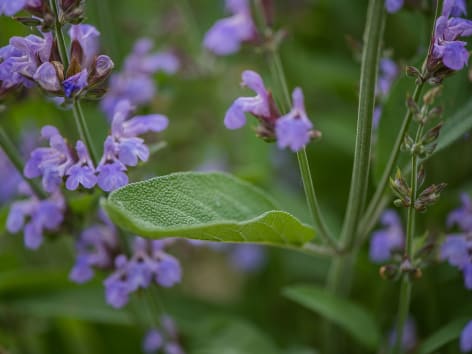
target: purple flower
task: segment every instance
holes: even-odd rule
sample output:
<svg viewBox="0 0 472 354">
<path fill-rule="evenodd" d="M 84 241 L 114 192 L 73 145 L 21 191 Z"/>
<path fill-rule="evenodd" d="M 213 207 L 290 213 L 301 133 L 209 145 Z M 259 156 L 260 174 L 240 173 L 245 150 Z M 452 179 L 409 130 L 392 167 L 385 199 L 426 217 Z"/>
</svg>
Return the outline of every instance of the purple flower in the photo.
<svg viewBox="0 0 472 354">
<path fill-rule="evenodd" d="M 278 147 L 282 149 L 288 147 L 295 152 L 303 148 L 311 139 L 313 126 L 307 115 L 305 110 L 303 93 L 300 88 L 296 88 L 292 93 L 293 106 L 292 110 L 287 114 L 279 118 L 276 122 L 276 126 L 275 130 L 276 134 Z"/>
<path fill-rule="evenodd" d="M 247 70 L 242 73 L 242 86 L 246 86 L 257 93 L 257 95 L 253 97 L 241 97 L 235 100 L 226 113 L 224 120 L 225 126 L 229 129 L 238 129 L 244 126 L 246 122 L 245 113 L 250 113 L 256 117 L 268 121 L 272 119 L 271 112 L 271 95 L 265 87 L 262 79 L 259 74 L 253 71 Z"/>
<path fill-rule="evenodd" d="M 443 5 L 442 14 L 442 15 L 447 17 L 451 16 L 456 17 L 467 14 L 466 13 L 466 5 L 465 0 L 445 0 Z"/>
<path fill-rule="evenodd" d="M 126 168 L 121 162 L 117 161 L 112 162 L 99 165 L 97 169 L 98 172 L 97 183 L 100 188 L 105 191 L 108 192 L 112 191 L 127 184 L 128 182 L 128 177 L 125 172 Z"/>
<path fill-rule="evenodd" d="M 14 196 L 17 191 L 17 186 L 22 180 L 21 174 L 19 174 L 1 148 L 0 151 L 0 179 L 2 182 L 0 185 L 0 204 L 4 204 Z"/>
<path fill-rule="evenodd" d="M 19 201 L 12 204 L 7 220 L 7 230 L 12 233 L 16 233 L 23 229 L 25 246 L 30 249 L 36 249 L 42 244 L 44 231 L 54 231 L 59 227 L 63 220 L 65 205 L 63 197 L 59 194 L 54 194 L 48 199 L 40 200 L 35 197 L 22 201 Z"/>
<path fill-rule="evenodd" d="M 404 242 L 404 234 L 400 219 L 397 213 L 392 210 L 386 210 L 381 217 L 381 224 L 385 226 L 385 229 L 374 232 L 371 239 L 369 255 L 371 260 L 376 263 L 381 263 L 390 259 L 393 251 L 403 248 Z"/>
<path fill-rule="evenodd" d="M 75 41 L 79 42 L 83 55 L 81 63 L 80 62 L 82 68 L 89 68 L 93 63 L 98 53 L 99 45 L 99 38 L 100 34 L 94 26 L 86 24 L 72 25 L 68 33 L 72 42 Z"/>
<path fill-rule="evenodd" d="M 209 30 L 205 35 L 204 42 L 204 46 L 213 53 L 219 55 L 228 55 L 237 52 L 240 48 L 242 42 L 250 41 L 255 39 L 257 35 L 256 28 L 252 19 L 249 4 L 247 0 L 226 0 L 226 8 L 233 14 L 233 16 L 217 21 Z"/>
<path fill-rule="evenodd" d="M 460 338 L 460 348 L 463 353 L 467 353 L 471 351 L 472 351 L 472 321 L 470 321 L 464 328 L 462 331 Z"/>
<path fill-rule="evenodd" d="M 133 254 L 129 260 L 123 255 L 118 256 L 115 261 L 116 269 L 104 282 L 106 289 L 106 298 L 108 303 L 115 307 L 123 307 L 128 301 L 129 295 L 133 292 L 141 288 L 148 288 L 153 281 L 158 284 L 164 287 L 171 287 L 181 280 L 181 269 L 178 260 L 164 252 L 163 248 L 167 243 L 160 241 L 150 241 L 136 236 L 133 246 Z"/>
<path fill-rule="evenodd" d="M 76 149 L 78 157 L 78 161 L 69 168 L 66 173 L 67 177 L 66 184 L 66 188 L 70 190 L 75 190 L 81 185 L 85 188 L 89 189 L 94 187 L 97 182 L 97 178 L 95 174 L 95 170 L 86 147 L 84 143 L 79 140 L 76 144 Z"/>
<path fill-rule="evenodd" d="M 78 256 L 75 264 L 69 274 L 69 279 L 74 282 L 80 284 L 84 283 L 88 281 L 93 278 L 94 272 L 88 261 L 88 257 L 84 256 Z"/>
<path fill-rule="evenodd" d="M 48 192 L 52 192 L 56 191 L 61 183 L 64 176 L 69 167 L 73 164 L 73 158 L 65 140 L 53 126 L 46 126 L 41 129 L 41 134 L 44 139 L 49 139 L 49 145 L 51 146 L 46 148 L 42 147 L 33 150 L 25 166 L 24 173 L 26 177 L 31 178 L 42 176 L 42 182 L 44 189 Z"/>
<path fill-rule="evenodd" d="M 147 332 L 143 341 L 143 351 L 146 353 L 155 353 L 162 347 L 164 340 L 161 333 L 156 329 L 152 329 Z"/>
<path fill-rule="evenodd" d="M 444 260 L 445 259 L 453 266 L 457 267 L 461 269 L 467 265 L 470 261 L 469 250 L 469 244 L 465 236 L 462 235 L 458 236 L 448 236 L 443 243 L 441 247 L 440 254 L 440 258 Z"/>
<path fill-rule="evenodd" d="M 41 65 L 37 69 L 33 76 L 33 78 L 41 87 L 47 91 L 55 92 L 61 90 L 61 85 L 56 68 L 51 62 L 46 62 Z"/>
<path fill-rule="evenodd" d="M 380 60 L 379 71 L 379 77 L 377 83 L 377 95 L 384 97 L 388 94 L 391 88 L 393 81 L 395 80 L 399 73 L 398 65 L 392 60 L 388 58 L 383 58 Z"/>
<path fill-rule="evenodd" d="M 262 246 L 245 244 L 235 245 L 230 254 L 230 260 L 232 265 L 239 270 L 246 272 L 253 272 L 261 269 L 267 261 L 265 249 Z"/>
<path fill-rule="evenodd" d="M 27 0 L 0 0 L 0 15 L 4 14 L 5 15 L 9 16 L 13 16 L 24 8 L 27 2 Z"/>
<path fill-rule="evenodd" d="M 156 88 L 152 75 L 160 71 L 170 74 L 175 73 L 181 64 L 176 56 L 170 52 L 157 52 L 151 53 L 153 45 L 151 40 L 144 38 L 137 41 L 130 55 L 126 58 L 123 71 L 111 77 L 108 91 L 101 103 L 102 110 L 106 113 L 109 118 L 112 118 L 116 111 L 120 101 L 127 100 L 134 106 L 146 104 L 152 100 L 156 93 Z"/>
<path fill-rule="evenodd" d="M 463 193 L 461 197 L 462 206 L 457 209 L 453 210 L 448 216 L 447 221 L 447 226 L 450 227 L 456 225 L 464 232 L 472 232 L 472 202 L 470 198 L 467 194 Z"/>
<path fill-rule="evenodd" d="M 404 0 L 385 0 L 385 7 L 387 11 L 387 12 L 392 13 L 398 12 L 403 6 L 404 2 Z"/>
<path fill-rule="evenodd" d="M 63 81 L 62 86 L 63 84 L 64 92 L 65 96 L 69 98 L 85 89 L 88 85 L 88 73 L 87 69 L 83 69 L 78 73 L 74 75 L 70 76 L 70 77 Z"/>
</svg>

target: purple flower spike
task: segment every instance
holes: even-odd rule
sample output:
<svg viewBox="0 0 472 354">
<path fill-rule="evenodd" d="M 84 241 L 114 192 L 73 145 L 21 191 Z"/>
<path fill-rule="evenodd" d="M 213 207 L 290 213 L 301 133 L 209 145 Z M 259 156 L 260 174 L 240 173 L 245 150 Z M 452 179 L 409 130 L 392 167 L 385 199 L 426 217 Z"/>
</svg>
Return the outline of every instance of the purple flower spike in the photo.
<svg viewBox="0 0 472 354">
<path fill-rule="evenodd" d="M 13 16 L 24 8 L 27 2 L 27 0 L 0 0 L 0 15 L 5 14 L 3 15 L 9 16 Z"/>
<path fill-rule="evenodd" d="M 400 249 L 403 247 L 404 239 L 404 234 L 400 219 L 397 213 L 392 210 L 386 210 L 382 216 L 381 221 L 382 225 L 386 226 L 385 229 L 374 232 L 371 239 L 369 256 L 372 261 L 376 263 L 381 263 L 390 259 L 392 251 Z"/>
<path fill-rule="evenodd" d="M 242 42 L 253 40 L 256 36 L 256 29 L 250 13 L 250 7 L 247 0 L 227 0 L 226 3 L 227 7 L 233 14 L 233 16 L 217 21 L 206 34 L 204 40 L 204 46 L 215 54 L 218 55 L 228 55 L 237 52 L 240 48 Z"/>
<path fill-rule="evenodd" d="M 312 132 L 313 125 L 312 124 L 307 116 L 304 105 L 304 99 L 302 90 L 300 88 L 296 88 L 293 92 L 292 96 L 293 102 L 293 109 L 287 114 L 279 118 L 276 123 L 276 134 L 278 147 L 282 149 L 288 147 L 295 152 L 301 149 L 310 141 Z"/>
<path fill-rule="evenodd" d="M 83 142 L 79 140 L 76 144 L 76 149 L 78 157 L 78 161 L 68 169 L 66 173 L 67 177 L 66 184 L 66 188 L 69 190 L 75 190 L 81 185 L 85 188 L 90 189 L 94 187 L 97 182 L 97 178 L 95 174 L 95 170 L 86 147 Z"/>
<path fill-rule="evenodd" d="M 398 12 L 403 6 L 404 2 L 404 0 L 385 0 L 385 7 L 387 11 L 387 12 L 392 13 Z"/>
<path fill-rule="evenodd" d="M 41 87 L 47 91 L 55 92 L 60 90 L 61 86 L 55 66 L 49 62 L 41 64 L 33 76 L 33 78 Z"/>
<path fill-rule="evenodd" d="M 143 341 L 143 351 L 146 353 L 156 353 L 162 346 L 164 342 L 164 340 L 161 333 L 156 329 L 152 329 L 147 332 L 147 333 Z"/>
<path fill-rule="evenodd" d="M 460 348 L 463 353 L 467 353 L 472 351 L 472 321 L 470 321 L 464 328 L 461 334 L 460 339 Z"/>
<path fill-rule="evenodd" d="M 257 93 L 257 95 L 253 97 L 241 97 L 235 100 L 226 113 L 224 120 L 225 126 L 229 129 L 238 129 L 244 126 L 246 122 L 245 113 L 249 113 L 261 119 L 270 120 L 271 114 L 270 94 L 265 87 L 262 79 L 259 74 L 253 71 L 247 70 L 242 73 L 242 86 L 246 86 Z"/>
</svg>

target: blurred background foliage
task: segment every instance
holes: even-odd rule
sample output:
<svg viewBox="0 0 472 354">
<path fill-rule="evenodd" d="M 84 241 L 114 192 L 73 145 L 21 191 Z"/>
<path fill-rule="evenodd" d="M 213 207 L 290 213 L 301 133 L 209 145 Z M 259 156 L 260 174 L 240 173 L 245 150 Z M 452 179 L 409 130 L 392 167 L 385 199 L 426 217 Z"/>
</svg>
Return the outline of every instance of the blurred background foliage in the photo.
<svg viewBox="0 0 472 354">
<path fill-rule="evenodd" d="M 330 261 L 277 249 L 268 249 L 266 265 L 257 272 L 243 273 L 231 267 L 224 254 L 205 248 L 194 248 L 184 243 L 174 246 L 174 252 L 183 263 L 184 283 L 172 289 L 138 294 L 124 310 L 113 310 L 105 304 L 101 277 L 84 287 L 70 283 L 66 275 L 74 262 L 73 239 L 70 234 L 54 237 L 35 253 L 23 249 L 22 237 L 9 235 L 3 230 L 8 205 L 2 205 L 0 217 L 0 353 L 139 353 L 144 332 L 156 319 L 152 314 L 162 310 L 175 317 L 181 329 L 183 342 L 189 353 L 213 354 L 313 354 L 322 343 L 321 318 L 282 297 L 281 288 L 296 283 L 324 283 Z M 173 49 L 184 64 L 176 76 L 157 75 L 158 95 L 146 111 L 166 114 L 170 119 L 170 126 L 163 136 L 168 145 L 154 155 L 149 163 L 133 171 L 132 181 L 177 171 L 213 168 L 225 169 L 269 191 L 280 204 L 303 220 L 308 221 L 295 155 L 255 138 L 251 125 L 237 132 L 223 129 L 223 116 L 233 99 L 247 92 L 239 88 L 240 74 L 245 68 L 261 72 L 270 87 L 272 81 L 264 57 L 254 49 L 245 47 L 238 55 L 216 59 L 203 51 L 201 44 L 205 31 L 224 14 L 223 0 L 143 0 L 131 2 L 123 0 L 87 1 L 87 21 L 101 30 L 103 52 L 112 56 L 118 71 L 136 39 L 144 36 L 154 39 L 158 49 Z M 305 93 L 307 110 L 316 127 L 324 133 L 322 140 L 309 146 L 308 151 L 319 197 L 332 229 L 339 231 L 347 197 L 353 156 L 360 63 L 354 44 L 362 39 L 367 0 L 276 0 L 275 24 L 288 32 L 281 53 L 290 87 L 301 86 Z M 471 294 L 464 289 L 460 273 L 445 264 L 432 264 L 415 287 L 411 312 L 417 323 L 420 340 L 458 316 L 472 316 Z M 472 140 L 465 136 L 427 162 L 427 182 L 448 182 L 448 187 L 441 200 L 428 214 L 419 217 L 418 230 L 427 230 L 438 239 L 444 233 L 446 213 L 459 204 L 458 198 L 460 191 L 472 191 Z M 49 123 L 58 126 L 70 140 L 76 139 L 71 112 L 63 111 L 44 99 L 39 91 L 34 90 L 6 101 L 7 109 L 0 121 L 18 142 L 23 134 Z M 369 262 L 365 246 L 357 263 L 353 299 L 370 310 L 384 334 L 392 327 L 397 305 L 398 285 L 378 277 L 378 265 Z M 403 11 L 388 18 L 384 49 L 399 63 L 414 63 L 423 57 L 431 27 L 431 17 L 417 11 Z M 393 141 L 405 110 L 405 94 L 413 90 L 413 81 L 402 76 L 392 91 L 379 127 L 372 177 L 372 192 L 379 171 Z M 470 100 L 471 84 L 467 72 L 463 71 L 446 81 L 442 99 L 445 120 Z M 85 105 L 85 113 L 98 148 L 107 132 L 107 123 L 96 102 Z M 4 46 L 12 35 L 26 35 L 29 30 L 9 18 L 1 17 L 0 45 Z M 367 353 L 366 349 L 350 345 L 347 337 L 347 353 Z M 453 342 L 440 353 L 457 353 L 457 342 Z"/>
</svg>

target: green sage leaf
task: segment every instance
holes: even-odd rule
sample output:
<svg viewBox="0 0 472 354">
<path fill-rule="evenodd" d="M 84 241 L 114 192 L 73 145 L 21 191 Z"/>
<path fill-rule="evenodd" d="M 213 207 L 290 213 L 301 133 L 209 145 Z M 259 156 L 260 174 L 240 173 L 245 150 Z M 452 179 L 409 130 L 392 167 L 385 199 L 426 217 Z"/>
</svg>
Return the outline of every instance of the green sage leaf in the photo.
<svg viewBox="0 0 472 354">
<path fill-rule="evenodd" d="M 245 242 L 294 247 L 303 245 L 314 237 L 314 230 L 301 222 L 289 213 L 277 209 L 272 201 L 259 189 L 230 175 L 222 173 L 196 173 L 187 172 L 172 174 L 128 185 L 111 193 L 103 205 L 112 220 L 121 227 L 136 234 L 151 238 L 182 237 L 201 240 L 229 242 Z"/>
<path fill-rule="evenodd" d="M 462 331 L 469 319 L 465 318 L 459 318 L 447 324 L 434 333 L 423 342 L 420 347 L 418 351 L 419 354 L 427 354 L 432 353 L 448 343 L 459 338 Z M 457 348 L 459 345 L 457 343 Z"/>
</svg>

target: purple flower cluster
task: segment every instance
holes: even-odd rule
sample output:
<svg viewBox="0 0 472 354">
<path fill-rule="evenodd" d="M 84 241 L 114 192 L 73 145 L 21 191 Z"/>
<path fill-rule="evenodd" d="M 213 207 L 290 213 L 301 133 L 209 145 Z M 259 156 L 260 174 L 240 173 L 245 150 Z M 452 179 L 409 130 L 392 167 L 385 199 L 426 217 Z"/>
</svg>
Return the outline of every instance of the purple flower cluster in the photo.
<svg viewBox="0 0 472 354">
<path fill-rule="evenodd" d="M 58 190 L 64 180 L 66 188 L 70 190 L 76 190 L 81 186 L 89 190 L 97 185 L 103 190 L 108 192 L 127 184 L 126 166 L 137 166 L 138 160 L 145 161 L 149 158 L 149 150 L 144 141 L 139 135 L 149 132 L 160 132 L 168 126 L 168 119 L 164 116 L 156 114 L 137 116 L 127 119 L 133 108 L 127 101 L 122 101 L 117 107 L 113 120 L 111 134 L 105 141 L 103 157 L 96 168 L 91 160 L 87 148 L 81 140 L 77 141 L 74 151 L 54 126 L 46 126 L 41 129 L 41 137 L 49 140 L 49 147 L 41 147 L 33 150 L 25 166 L 24 172 L 26 177 L 31 178 L 42 177 L 42 185 L 47 192 L 54 192 Z"/>
<path fill-rule="evenodd" d="M 398 12 L 403 6 L 404 4 L 404 0 L 385 0 L 385 7 L 387 11 L 387 12 L 392 13 Z"/>
<path fill-rule="evenodd" d="M 248 0 L 226 0 L 226 6 L 228 10 L 232 15 L 231 17 L 225 18 L 218 21 L 209 29 L 204 38 L 204 46 L 216 55 L 228 55 L 237 52 L 240 48 L 242 43 L 257 39 L 257 31 L 251 15 L 251 10 Z"/>
<path fill-rule="evenodd" d="M 117 74 L 112 75 L 110 81 L 110 89 L 103 98 L 101 102 L 102 110 L 106 113 L 109 118 L 112 118 L 118 103 L 123 100 L 128 100 L 132 105 L 137 106 L 149 103 L 156 94 L 156 88 L 152 75 L 161 71 L 171 75 L 179 69 L 180 64 L 178 59 L 172 52 L 157 52 L 151 53 L 153 45 L 151 40 L 144 38 L 136 42 L 132 52 L 125 60 L 123 71 Z"/>
<path fill-rule="evenodd" d="M 235 100 L 227 111 L 224 120 L 225 126 L 229 129 L 238 129 L 242 127 L 246 124 L 246 113 L 250 113 L 259 120 L 260 125 L 257 129 L 258 135 L 265 139 L 270 140 L 276 139 L 278 147 L 282 149 L 288 147 L 293 151 L 297 151 L 303 148 L 316 134 L 305 110 L 303 93 L 300 88 L 296 88 L 293 92 L 292 96 L 293 102 L 293 108 L 285 115 L 281 115 L 278 110 L 270 92 L 265 87 L 262 78 L 254 71 L 247 70 L 242 73 L 242 86 L 246 86 L 255 91 L 257 95 L 253 97 L 241 97 Z"/>
<path fill-rule="evenodd" d="M 460 348 L 463 353 L 467 353 L 472 351 L 472 321 L 469 321 L 462 331 L 460 338 Z"/>
<path fill-rule="evenodd" d="M 441 70 L 442 64 L 448 69 L 454 71 L 462 69 L 468 63 L 469 54 L 466 48 L 467 42 L 457 40 L 461 37 L 472 36 L 472 21 L 458 17 L 466 13 L 465 0 L 445 0 L 443 6 L 441 15 L 436 22 L 434 35 L 427 66 L 429 71 L 433 73 Z"/>
<path fill-rule="evenodd" d="M 147 354 L 154 354 L 161 350 L 165 354 L 185 354 L 182 348 L 178 342 L 178 334 L 177 327 L 173 319 L 167 315 L 163 315 L 160 320 L 161 330 L 154 328 L 149 330 L 146 335 L 143 341 L 143 351 Z"/>
<path fill-rule="evenodd" d="M 464 193 L 461 198 L 462 200 L 462 206 L 449 214 L 447 221 L 447 225 L 450 227 L 457 225 L 460 231 L 460 233 L 448 235 L 447 236 L 441 247 L 440 254 L 441 259 L 448 261 L 450 265 L 454 266 L 461 270 L 463 273 L 465 285 L 467 289 L 472 289 L 472 202 L 469 196 Z"/>
<path fill-rule="evenodd" d="M 374 129 L 378 127 L 380 120 L 382 112 L 382 101 L 385 100 L 389 93 L 392 85 L 396 78 L 398 77 L 399 73 L 398 65 L 390 58 L 383 58 L 380 60 L 379 71 L 379 75 L 376 86 L 376 92 L 377 104 L 374 110 L 373 119 L 373 125 Z"/>
<path fill-rule="evenodd" d="M 392 256 L 392 252 L 403 249 L 404 243 L 404 233 L 400 218 L 396 212 L 392 210 L 386 210 L 381 217 L 381 224 L 385 226 L 384 229 L 375 231 L 372 236 L 370 243 L 370 247 L 369 256 L 372 261 L 376 263 L 381 263 L 389 260 Z"/>
<path fill-rule="evenodd" d="M 58 192 L 54 193 L 47 199 L 40 200 L 36 196 L 32 196 L 31 191 L 25 186 L 20 186 L 24 194 L 30 195 L 29 199 L 14 202 L 11 206 L 7 221 L 7 230 L 12 233 L 16 233 L 22 230 L 24 231 L 24 239 L 25 247 L 32 249 L 36 249 L 43 243 L 43 236 L 45 231 L 54 231 L 61 225 L 64 217 L 65 203 L 63 196 Z"/>
<path fill-rule="evenodd" d="M 58 51 L 51 33 L 44 33 L 42 37 L 34 35 L 29 35 L 25 37 L 12 37 L 8 45 L 0 49 L 0 93 L 22 86 L 31 87 L 36 83 L 43 89 L 57 96 L 70 98 L 83 93 L 87 94 L 87 89 L 91 89 L 100 84 L 108 77 L 114 65 L 111 59 L 105 55 L 98 55 L 99 39 L 99 32 L 91 25 L 82 24 L 72 26 L 69 32 L 71 43 L 70 53 L 71 57 L 71 64 L 66 73 L 60 60 Z"/>
<path fill-rule="evenodd" d="M 84 283 L 90 280 L 94 275 L 94 268 L 103 269 L 112 268 L 115 255 L 119 253 L 119 242 L 116 229 L 109 219 L 102 212 L 100 216 L 102 223 L 98 223 L 88 228 L 81 233 L 76 243 L 76 262 L 69 274 L 69 278 L 76 283 Z"/>
<path fill-rule="evenodd" d="M 115 271 L 104 282 L 106 290 L 106 297 L 107 303 L 116 308 L 120 308 L 126 305 L 129 299 L 129 295 L 133 292 L 141 288 L 148 288 L 154 282 L 159 285 L 165 287 L 171 287 L 181 281 L 181 269 L 179 261 L 174 257 L 164 251 L 164 249 L 172 240 L 168 241 L 164 240 L 150 241 L 139 237 L 135 237 L 133 245 L 133 254 L 129 260 L 124 254 L 118 255 L 115 259 Z"/>
</svg>

